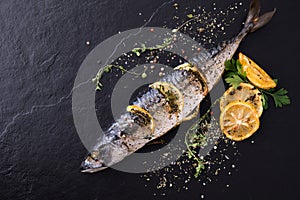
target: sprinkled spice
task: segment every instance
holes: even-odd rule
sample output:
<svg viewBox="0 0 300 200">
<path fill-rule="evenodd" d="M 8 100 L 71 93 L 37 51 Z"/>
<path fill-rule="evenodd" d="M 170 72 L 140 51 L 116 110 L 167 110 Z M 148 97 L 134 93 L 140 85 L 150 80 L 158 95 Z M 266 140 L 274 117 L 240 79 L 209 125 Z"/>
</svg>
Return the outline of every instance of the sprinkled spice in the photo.
<svg viewBox="0 0 300 200">
<path fill-rule="evenodd" d="M 165 196 L 170 190 L 179 192 L 183 190 L 188 190 L 193 181 L 197 180 L 203 187 L 212 182 L 218 174 L 227 169 L 226 166 L 229 161 L 234 162 L 236 158 L 239 154 L 234 142 L 231 141 L 225 138 L 219 129 L 218 123 L 213 116 L 214 112 L 210 112 L 210 118 L 209 125 L 215 127 L 215 131 L 211 134 L 202 138 L 207 145 L 213 144 L 213 148 L 208 156 L 199 156 L 199 160 L 201 160 L 201 165 L 190 158 L 188 153 L 183 155 L 169 166 L 166 167 L 161 170 L 145 174 L 143 175 L 154 181 L 158 179 L 159 190 L 155 191 L 155 195 Z M 198 39 L 202 45 L 213 46 L 216 42 L 218 37 L 226 34 L 225 29 L 233 23 L 238 15 L 237 9 L 239 9 L 238 5 L 242 5 L 241 3 L 224 10 L 216 8 L 214 12 L 209 12 L 204 9 L 206 8 L 201 7 L 186 10 L 189 19 L 184 22 L 178 22 L 177 28 L 172 31 L 177 32 L 179 31 Z M 194 175 L 196 166 L 207 166 L 205 167 L 199 167 L 199 173 L 196 179 Z M 198 130 L 200 135 L 205 136 L 204 120 L 202 130 Z M 225 174 L 230 176 L 232 172 L 228 170 Z M 205 199 L 205 194 L 201 194 L 200 198 Z M 173 19 L 180 21 L 180 18 L 174 17 Z M 220 138 L 216 144 L 215 142 L 215 138 Z M 195 49 L 199 52 L 202 49 Z M 160 76 L 163 75 L 160 71 Z M 172 151 L 170 147 L 170 152 Z"/>
<path fill-rule="evenodd" d="M 217 113 L 209 112 L 207 119 L 201 120 L 196 129 L 195 134 L 187 138 L 198 141 L 198 145 L 194 145 L 191 150 L 192 154 L 187 153 L 183 138 L 180 142 L 184 144 L 180 147 L 171 145 L 168 146 L 169 154 L 163 154 L 155 161 L 153 161 L 153 167 L 149 168 L 147 173 L 140 175 L 145 181 L 145 188 L 154 183 L 157 185 L 153 191 L 153 196 L 166 196 L 174 191 L 179 192 L 190 189 L 192 184 L 198 183 L 202 188 L 215 181 L 217 175 L 221 173 L 231 175 L 233 168 L 237 167 L 234 163 L 239 153 L 235 143 L 225 138 L 219 129 Z M 178 32 L 186 34 L 208 48 L 214 46 L 225 35 L 228 28 L 240 16 L 239 13 L 241 9 L 242 3 L 238 3 L 230 6 L 224 10 L 219 8 L 215 2 L 212 11 L 207 11 L 204 7 L 200 6 L 196 8 L 179 8 L 179 4 L 175 2 L 173 5 L 177 12 L 185 12 L 180 15 L 185 17 L 181 18 L 177 16 L 173 17 L 172 27 L 164 26 L 166 28 L 171 28 L 173 33 Z M 113 72 L 111 75 L 120 76 L 124 73 L 132 73 L 134 78 L 138 77 L 145 78 L 149 76 L 151 71 L 157 72 L 158 76 L 165 76 L 165 70 L 159 67 L 155 67 L 154 63 L 160 63 L 162 59 L 167 58 L 168 63 L 177 61 L 179 65 L 185 61 L 175 55 L 170 54 L 166 55 L 162 50 L 167 47 L 172 49 L 172 45 L 181 38 L 167 35 L 163 43 L 153 47 L 148 47 L 145 43 L 138 46 L 130 52 L 125 54 L 114 63 L 101 70 L 93 80 L 97 83 L 97 89 L 100 90 L 103 86 L 100 81 L 104 73 Z M 129 66 L 136 66 L 142 57 L 146 58 L 145 62 L 153 65 L 141 72 L 129 72 Z M 200 155 L 201 151 L 210 145 L 214 146 L 208 155 Z M 183 154 L 178 160 L 177 155 L 172 155 L 173 150 L 179 148 Z M 164 166 L 167 160 L 174 160 L 170 165 L 165 167 L 160 170 L 156 170 L 158 166 Z M 194 52 L 201 52 L 201 48 L 194 47 Z M 202 192 L 200 199 L 205 199 L 205 193 Z M 155 32 L 155 28 L 150 28 L 149 32 Z M 193 155 L 197 156 L 197 159 L 192 159 Z M 196 144 L 189 141 L 189 145 Z M 142 17 L 142 12 L 137 14 Z M 182 54 L 187 53 L 183 50 Z M 167 21 L 165 24 L 171 24 Z M 224 167 L 231 165 L 233 167 Z M 210 129 L 209 133 L 206 131 Z M 91 44 L 86 42 L 87 45 Z M 197 176 L 194 175 L 198 172 Z"/>
</svg>

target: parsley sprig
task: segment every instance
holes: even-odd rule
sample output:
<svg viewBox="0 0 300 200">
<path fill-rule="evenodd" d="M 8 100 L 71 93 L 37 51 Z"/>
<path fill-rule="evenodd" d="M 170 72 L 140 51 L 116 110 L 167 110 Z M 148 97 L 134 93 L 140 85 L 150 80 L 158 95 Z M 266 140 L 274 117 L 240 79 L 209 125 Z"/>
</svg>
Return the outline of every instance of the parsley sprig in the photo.
<svg viewBox="0 0 300 200">
<path fill-rule="evenodd" d="M 237 88 L 238 87 L 240 83 L 244 82 L 246 83 L 250 83 L 246 76 L 246 73 L 243 71 L 242 66 L 239 60 L 232 59 L 225 62 L 225 69 L 224 78 L 226 83 L 235 88 Z M 268 108 L 269 101 L 269 97 L 268 96 L 272 97 L 275 105 L 275 107 L 281 107 L 285 105 L 289 105 L 291 103 L 290 99 L 288 95 L 288 91 L 283 88 L 276 90 L 277 89 L 272 89 L 266 90 L 261 88 L 257 88 L 262 94 L 262 100 L 263 106 L 265 110 Z M 278 83 L 278 79 L 274 79 L 275 82 Z"/>
</svg>

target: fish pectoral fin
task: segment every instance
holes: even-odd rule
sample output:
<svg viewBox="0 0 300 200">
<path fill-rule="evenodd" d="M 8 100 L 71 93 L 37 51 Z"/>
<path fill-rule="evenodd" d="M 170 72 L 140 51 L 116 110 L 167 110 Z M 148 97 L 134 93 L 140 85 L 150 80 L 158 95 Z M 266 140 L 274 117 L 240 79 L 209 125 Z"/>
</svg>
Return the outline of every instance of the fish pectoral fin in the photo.
<svg viewBox="0 0 300 200">
<path fill-rule="evenodd" d="M 192 113 L 182 120 L 183 121 L 187 121 L 192 119 L 196 117 L 198 114 L 200 110 L 200 104 L 198 104 L 198 105 L 194 110 Z"/>
</svg>

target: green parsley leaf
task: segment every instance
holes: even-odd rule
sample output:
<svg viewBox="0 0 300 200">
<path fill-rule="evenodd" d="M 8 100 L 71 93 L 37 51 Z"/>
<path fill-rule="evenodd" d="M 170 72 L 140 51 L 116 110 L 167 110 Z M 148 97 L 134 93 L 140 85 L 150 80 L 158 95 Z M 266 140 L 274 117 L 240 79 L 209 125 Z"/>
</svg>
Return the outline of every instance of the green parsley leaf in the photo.
<svg viewBox="0 0 300 200">
<path fill-rule="evenodd" d="M 239 75 L 245 80 L 246 80 L 246 73 L 243 69 L 241 63 L 240 64 L 239 60 L 237 60 L 236 63 L 237 70 Z"/>
<path fill-rule="evenodd" d="M 289 96 L 287 95 L 288 93 L 288 91 L 283 88 L 280 89 L 273 93 L 270 93 L 271 97 L 272 96 L 276 107 L 281 107 L 285 105 L 289 105 L 291 102 Z"/>
<path fill-rule="evenodd" d="M 229 77 L 233 77 L 232 76 L 237 74 L 234 72 L 230 71 L 225 73 L 223 74 L 225 75 L 223 75 L 225 79 Z"/>
<path fill-rule="evenodd" d="M 233 59 L 229 60 L 228 59 L 225 63 L 225 71 L 233 71 L 233 72 L 237 71 L 235 63 L 235 60 Z"/>
<path fill-rule="evenodd" d="M 267 110 L 268 108 L 268 96 L 266 94 L 262 93 L 262 103 L 264 110 Z"/>
<path fill-rule="evenodd" d="M 225 82 L 229 84 L 231 86 L 235 88 L 237 88 L 240 84 L 241 83 L 245 81 L 239 76 L 237 75 L 233 75 L 230 77 L 225 78 Z"/>
</svg>

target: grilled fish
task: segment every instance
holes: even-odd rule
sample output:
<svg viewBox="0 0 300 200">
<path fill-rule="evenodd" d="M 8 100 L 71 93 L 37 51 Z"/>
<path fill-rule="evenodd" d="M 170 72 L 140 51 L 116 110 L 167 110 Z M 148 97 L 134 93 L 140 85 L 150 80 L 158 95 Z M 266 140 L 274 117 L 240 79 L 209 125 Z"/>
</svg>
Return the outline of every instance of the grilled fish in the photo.
<svg viewBox="0 0 300 200">
<path fill-rule="evenodd" d="M 259 17 L 260 7 L 258 0 L 252 0 L 248 15 L 243 28 L 237 36 L 221 44 L 207 52 L 195 55 L 185 63 L 175 68 L 173 73 L 164 77 L 159 81 L 152 84 L 147 92 L 126 108 L 127 112 L 122 115 L 105 133 L 99 140 L 82 164 L 82 172 L 92 173 L 102 170 L 119 162 L 151 141 L 163 135 L 182 122 L 191 118 L 197 113 L 197 108 L 208 93 L 221 78 L 224 71 L 224 62 L 232 58 L 240 43 L 247 34 L 256 30 L 270 21 L 275 12 L 275 10 Z"/>
</svg>

